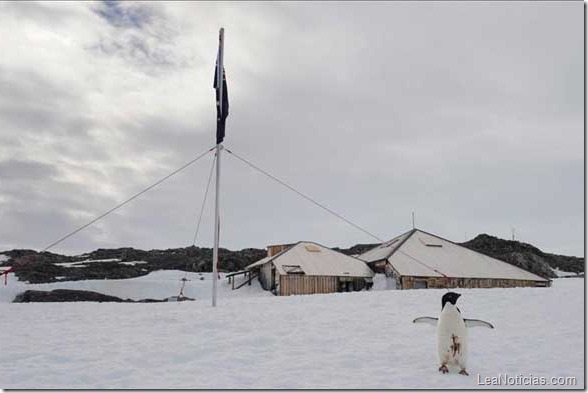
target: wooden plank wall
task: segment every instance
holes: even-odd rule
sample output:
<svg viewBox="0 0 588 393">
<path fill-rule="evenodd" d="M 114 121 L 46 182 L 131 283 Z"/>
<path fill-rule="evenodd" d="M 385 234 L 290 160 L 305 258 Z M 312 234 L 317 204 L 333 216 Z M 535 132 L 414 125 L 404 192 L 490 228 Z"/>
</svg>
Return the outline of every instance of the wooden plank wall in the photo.
<svg viewBox="0 0 588 393">
<path fill-rule="evenodd" d="M 338 278 L 333 276 L 316 276 L 294 275 L 281 275 L 280 278 L 279 294 L 284 296 L 293 295 L 327 293 L 337 292 L 338 288 Z"/>
<path fill-rule="evenodd" d="M 401 280 L 402 284 L 402 289 L 412 289 L 416 287 L 423 287 L 418 284 L 426 282 L 426 288 L 498 288 L 523 287 L 550 286 L 549 282 L 544 283 L 542 282 L 527 280 L 501 279 L 460 278 L 432 277 L 421 277 L 403 276 Z"/>
</svg>

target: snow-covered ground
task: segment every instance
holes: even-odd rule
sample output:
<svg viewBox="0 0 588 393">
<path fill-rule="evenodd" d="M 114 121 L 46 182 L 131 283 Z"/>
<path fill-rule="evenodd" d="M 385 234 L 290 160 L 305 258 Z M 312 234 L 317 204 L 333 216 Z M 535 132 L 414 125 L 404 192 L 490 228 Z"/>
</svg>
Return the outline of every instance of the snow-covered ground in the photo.
<svg viewBox="0 0 588 393">
<path fill-rule="evenodd" d="M 458 304 L 466 317 L 484 319 L 493 323 L 497 329 L 471 328 L 470 335 L 469 377 L 456 374 L 443 375 L 438 372 L 434 327 L 411 324 L 415 317 L 439 314 L 443 290 L 385 290 L 386 282 L 377 276 L 373 291 L 322 295 L 276 297 L 262 290 L 257 282 L 232 292 L 225 279 L 220 282 L 218 308 L 210 305 L 210 274 L 189 274 L 185 295 L 199 299 L 194 302 L 138 304 L 102 303 L 9 303 L 15 293 L 24 289 L 79 288 L 130 298 L 161 298 L 178 294 L 183 272 L 160 271 L 136 279 L 83 281 L 33 285 L 17 283 L 11 275 L 7 286 L 0 287 L 0 314 L 2 318 L 0 340 L 0 387 L 15 389 L 185 388 L 189 389 L 234 388 L 332 388 L 339 389 L 462 388 L 471 389 L 494 387 L 478 383 L 507 374 L 507 378 L 538 377 L 576 377 L 576 384 L 572 388 L 584 388 L 584 279 L 555 279 L 552 288 L 458 289 L 463 294 Z M 558 387 L 514 385 L 513 388 Z"/>
<path fill-rule="evenodd" d="M 93 291 L 126 299 L 128 298 L 136 300 L 149 298 L 160 299 L 178 295 L 182 284 L 181 279 L 185 277 L 189 280 L 184 289 L 184 296 L 201 300 L 210 298 L 212 274 L 208 273 L 187 273 L 175 270 L 154 271 L 145 276 L 129 279 L 68 281 L 40 284 L 30 284 L 15 280 L 14 273 L 9 273 L 8 284 L 0 286 L 0 303 L 10 303 L 16 295 L 28 289 L 48 291 L 55 289 L 76 289 Z M 237 290 L 233 291 L 222 273 L 219 288 L 219 297 L 245 297 L 256 296 L 275 297 L 270 293 L 263 290 L 259 285 L 257 279 L 253 280 L 251 286 L 247 285 Z M 243 282 L 245 278 L 241 276 L 237 278 L 236 285 Z"/>
<path fill-rule="evenodd" d="M 577 273 L 573 272 L 569 272 L 557 269 L 558 268 L 552 268 L 553 272 L 559 277 L 573 277 L 577 276 Z"/>
</svg>

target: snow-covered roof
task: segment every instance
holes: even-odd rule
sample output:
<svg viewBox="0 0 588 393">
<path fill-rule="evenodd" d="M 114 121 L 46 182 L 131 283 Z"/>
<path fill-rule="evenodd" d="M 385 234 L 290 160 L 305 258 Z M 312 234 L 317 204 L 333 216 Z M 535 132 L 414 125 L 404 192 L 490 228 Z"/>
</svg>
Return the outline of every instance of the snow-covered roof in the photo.
<svg viewBox="0 0 588 393">
<path fill-rule="evenodd" d="M 249 270 L 257 266 L 261 266 L 262 265 L 269 261 L 272 258 L 270 257 L 264 257 L 264 258 L 251 264 L 244 267 L 244 270 Z"/>
<path fill-rule="evenodd" d="M 290 273 L 303 273 L 308 276 L 337 276 L 360 277 L 372 277 L 374 274 L 370 268 L 362 261 L 358 259 L 333 250 L 316 243 L 304 241 L 298 243 L 292 247 L 272 257 L 267 257 L 248 266 L 244 269 L 249 269 L 270 262 L 274 264 L 278 273 L 284 275 Z"/>
<path fill-rule="evenodd" d="M 423 231 L 419 230 L 412 230 L 407 239 L 386 259 L 401 276 L 450 277 L 507 279 L 542 281 L 548 281 L 547 279 L 505 262 L 485 255 Z"/>
<path fill-rule="evenodd" d="M 381 244 L 359 255 L 358 258 L 368 263 L 374 262 L 387 259 L 408 236 L 413 233 L 414 229 L 399 236 Z"/>
</svg>

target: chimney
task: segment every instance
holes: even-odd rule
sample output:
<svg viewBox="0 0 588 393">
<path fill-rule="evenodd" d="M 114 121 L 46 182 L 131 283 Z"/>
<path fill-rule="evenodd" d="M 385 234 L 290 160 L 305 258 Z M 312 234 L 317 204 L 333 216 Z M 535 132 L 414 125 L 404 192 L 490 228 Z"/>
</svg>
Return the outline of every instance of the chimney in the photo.
<svg viewBox="0 0 588 393">
<path fill-rule="evenodd" d="M 290 248 L 296 244 L 282 244 L 280 245 L 271 245 L 267 246 L 267 257 L 271 257 L 285 250 Z"/>
</svg>

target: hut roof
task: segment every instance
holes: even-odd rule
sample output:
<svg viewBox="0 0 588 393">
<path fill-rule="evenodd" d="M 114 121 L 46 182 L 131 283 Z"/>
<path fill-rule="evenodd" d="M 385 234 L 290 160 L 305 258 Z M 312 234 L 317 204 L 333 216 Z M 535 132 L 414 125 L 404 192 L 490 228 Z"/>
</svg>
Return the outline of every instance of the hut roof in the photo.
<svg viewBox="0 0 588 393">
<path fill-rule="evenodd" d="M 275 265 L 278 273 L 283 275 L 288 274 L 304 274 L 308 276 L 337 276 L 360 277 L 372 277 L 374 274 L 364 261 L 333 250 L 317 243 L 305 241 L 301 241 L 292 247 L 277 254 L 271 257 L 267 257 L 248 266 L 244 269 L 250 269 L 271 262 Z"/>
<path fill-rule="evenodd" d="M 246 266 L 244 269 L 245 270 L 251 270 L 251 269 L 264 264 L 272 259 L 272 257 L 264 257 L 264 258 L 251 264 Z"/>
<path fill-rule="evenodd" d="M 548 281 L 547 279 L 518 267 L 472 250 L 437 236 L 417 229 L 413 229 L 395 239 L 402 239 L 394 243 L 394 249 L 386 258 L 395 270 L 402 276 L 441 277 L 488 278 L 542 281 Z M 374 249 L 363 254 L 358 258 L 362 259 L 376 255 Z"/>
</svg>

